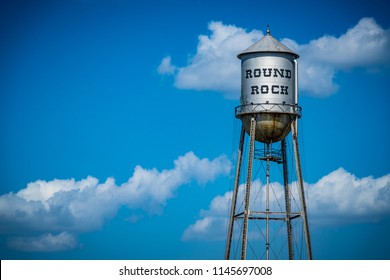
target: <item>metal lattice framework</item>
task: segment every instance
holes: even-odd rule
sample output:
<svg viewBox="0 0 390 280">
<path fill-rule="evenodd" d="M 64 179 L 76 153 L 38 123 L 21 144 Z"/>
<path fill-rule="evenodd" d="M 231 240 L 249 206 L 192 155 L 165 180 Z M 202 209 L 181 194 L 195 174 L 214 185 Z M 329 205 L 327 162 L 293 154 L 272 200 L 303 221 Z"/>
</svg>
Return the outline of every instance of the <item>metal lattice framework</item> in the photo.
<svg viewBox="0 0 390 280">
<path fill-rule="evenodd" d="M 242 125 L 241 131 L 233 193 L 225 255 L 225 259 L 230 259 L 234 226 L 235 222 L 242 220 L 240 254 L 240 259 L 247 259 L 248 231 L 248 225 L 250 221 L 261 221 L 265 222 L 265 233 L 260 230 L 261 234 L 265 241 L 265 259 L 270 259 L 270 245 L 272 238 L 269 231 L 270 227 L 270 222 L 275 221 L 285 222 L 288 248 L 288 259 L 294 259 L 293 230 L 293 220 L 301 218 L 302 222 L 306 248 L 306 254 L 308 259 L 312 259 L 311 243 L 308 225 L 305 197 L 304 193 L 297 138 L 297 117 L 292 121 L 291 125 L 293 148 L 294 146 L 295 163 L 300 207 L 300 211 L 292 211 L 291 206 L 291 192 L 288 177 L 288 169 L 286 147 L 286 139 L 281 140 L 281 149 L 274 149 L 271 144 L 265 143 L 265 149 L 255 149 L 256 119 L 255 114 L 251 114 L 251 118 L 249 134 L 248 161 L 246 172 L 245 191 L 243 204 L 244 208 L 239 210 L 237 206 L 237 201 L 244 150 L 245 130 Z M 265 209 L 260 211 L 251 209 L 250 202 L 250 197 L 252 185 L 252 167 L 254 159 L 265 163 L 265 173 L 266 177 L 265 192 L 266 201 L 265 205 Z M 270 167 L 271 163 L 281 164 L 283 167 L 284 204 L 286 208 L 279 211 L 270 209 Z M 295 108 L 301 109 L 297 106 L 291 106 Z"/>
</svg>

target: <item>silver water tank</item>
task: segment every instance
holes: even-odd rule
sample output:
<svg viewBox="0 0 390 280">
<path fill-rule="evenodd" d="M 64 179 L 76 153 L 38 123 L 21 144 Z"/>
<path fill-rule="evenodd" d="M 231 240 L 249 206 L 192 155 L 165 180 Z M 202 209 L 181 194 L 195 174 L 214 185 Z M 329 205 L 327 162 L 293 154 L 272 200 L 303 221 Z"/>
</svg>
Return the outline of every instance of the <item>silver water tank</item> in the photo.
<svg viewBox="0 0 390 280">
<path fill-rule="evenodd" d="M 251 117 L 254 116 L 256 120 L 255 140 L 260 142 L 267 143 L 273 143 L 281 140 L 289 134 L 291 122 L 297 117 L 300 117 L 300 108 L 297 103 L 297 59 L 299 55 L 295 53 L 286 46 L 270 35 L 269 28 L 266 35 L 257 42 L 236 56 L 241 60 L 241 94 L 240 101 L 241 105 L 236 108 L 236 116 L 240 118 L 247 133 L 249 134 Z"/>
</svg>

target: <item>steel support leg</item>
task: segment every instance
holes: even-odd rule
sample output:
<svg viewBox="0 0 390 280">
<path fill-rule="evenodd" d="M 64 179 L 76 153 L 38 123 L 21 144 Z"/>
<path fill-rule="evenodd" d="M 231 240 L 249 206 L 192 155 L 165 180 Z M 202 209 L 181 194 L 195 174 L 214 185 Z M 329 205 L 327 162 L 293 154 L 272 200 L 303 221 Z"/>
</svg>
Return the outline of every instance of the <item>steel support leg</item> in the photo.
<svg viewBox="0 0 390 280">
<path fill-rule="evenodd" d="M 249 207 L 250 197 L 250 193 L 252 178 L 252 166 L 254 153 L 255 131 L 255 126 L 256 122 L 254 116 L 251 117 L 250 132 L 250 139 L 248 159 L 248 171 L 247 176 L 245 196 L 244 207 L 244 216 L 242 236 L 241 257 L 242 260 L 246 259 L 247 236 L 248 232 L 248 221 L 250 213 Z"/>
<path fill-rule="evenodd" d="M 294 120 L 291 125 L 292 135 L 294 150 L 296 166 L 297 177 L 298 181 L 298 189 L 301 205 L 301 214 L 303 222 L 307 254 L 307 258 L 312 261 L 312 253 L 310 236 L 308 222 L 306 206 L 304 190 L 302 175 L 298 145 L 298 141 L 297 120 Z"/>
<path fill-rule="evenodd" d="M 227 241 L 225 253 L 225 258 L 226 260 L 230 259 L 230 254 L 232 238 L 234 223 L 234 218 L 236 207 L 238 190 L 239 186 L 240 177 L 242 161 L 242 157 L 244 144 L 245 134 L 245 130 L 243 126 L 242 125 L 241 130 L 240 140 L 237 158 L 237 164 L 236 168 L 234 186 L 232 199 L 232 203 L 231 207 L 229 224 L 228 228 Z"/>
<path fill-rule="evenodd" d="M 286 141 L 284 138 L 281 143 L 282 156 L 283 172 L 284 185 L 285 195 L 285 199 L 286 219 L 287 237 L 288 241 L 288 245 L 289 259 L 292 260 L 294 259 L 293 242 L 292 244 L 293 239 L 292 232 L 292 226 L 290 218 L 291 212 L 291 204 L 290 189 L 288 179 L 288 164 L 287 160 Z"/>
</svg>

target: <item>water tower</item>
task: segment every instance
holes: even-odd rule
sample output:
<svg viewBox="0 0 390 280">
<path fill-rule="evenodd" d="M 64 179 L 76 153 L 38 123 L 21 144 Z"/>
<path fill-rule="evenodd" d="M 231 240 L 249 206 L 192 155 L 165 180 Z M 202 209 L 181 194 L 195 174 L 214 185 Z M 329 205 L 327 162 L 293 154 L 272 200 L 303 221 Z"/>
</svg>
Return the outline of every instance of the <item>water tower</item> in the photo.
<svg viewBox="0 0 390 280">
<path fill-rule="evenodd" d="M 241 130 L 229 223 L 227 238 L 225 258 L 232 259 L 232 243 L 236 242 L 236 253 L 242 259 L 247 259 L 247 249 L 249 244 L 252 251 L 255 246 L 250 244 L 248 239 L 253 238 L 253 244 L 261 239 L 262 244 L 260 249 L 256 249 L 264 259 L 271 259 L 270 252 L 275 252 L 273 245 L 275 239 L 270 234 L 273 225 L 277 223 L 278 231 L 286 243 L 281 242 L 281 251 L 285 250 L 288 259 L 294 259 L 294 221 L 299 219 L 302 230 L 302 238 L 307 259 L 312 259 L 311 244 L 308 223 L 304 190 L 298 146 L 297 122 L 301 115 L 301 109 L 298 105 L 297 66 L 297 58 L 300 56 L 273 37 L 267 27 L 267 33 L 263 38 L 236 56 L 241 60 L 241 90 L 240 105 L 236 109 L 236 117 L 241 120 Z M 292 191 L 292 185 L 289 181 L 289 166 L 287 158 L 287 143 L 289 138 L 293 148 L 294 158 L 293 166 L 296 174 L 296 190 Z M 275 164 L 281 171 L 280 182 L 283 190 L 276 199 L 277 190 L 273 189 L 271 183 L 271 168 Z M 264 167 L 258 169 L 265 175 L 265 183 L 254 183 L 252 171 L 255 160 Z M 254 192 L 258 190 L 256 203 L 250 195 Z M 295 203 L 298 207 L 293 208 L 292 199 L 296 195 Z M 250 224 L 255 222 L 257 226 L 248 229 Z M 247 179 L 240 184 L 241 176 Z M 271 203 L 278 205 L 278 209 L 272 207 Z M 243 158 L 247 159 L 247 164 L 243 163 Z M 238 198 L 242 199 L 242 203 L 238 203 Z M 278 202 L 282 196 L 282 201 Z"/>
</svg>

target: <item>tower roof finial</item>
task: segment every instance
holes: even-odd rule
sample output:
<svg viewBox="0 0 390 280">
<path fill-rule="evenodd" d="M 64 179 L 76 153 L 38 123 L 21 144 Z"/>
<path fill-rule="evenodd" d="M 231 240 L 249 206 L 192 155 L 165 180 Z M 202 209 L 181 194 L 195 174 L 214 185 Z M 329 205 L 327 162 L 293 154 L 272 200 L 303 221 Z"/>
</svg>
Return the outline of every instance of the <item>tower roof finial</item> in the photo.
<svg viewBox="0 0 390 280">
<path fill-rule="evenodd" d="M 270 28 L 269 24 L 267 24 L 267 28 L 266 33 L 268 35 L 270 35 Z"/>
</svg>

